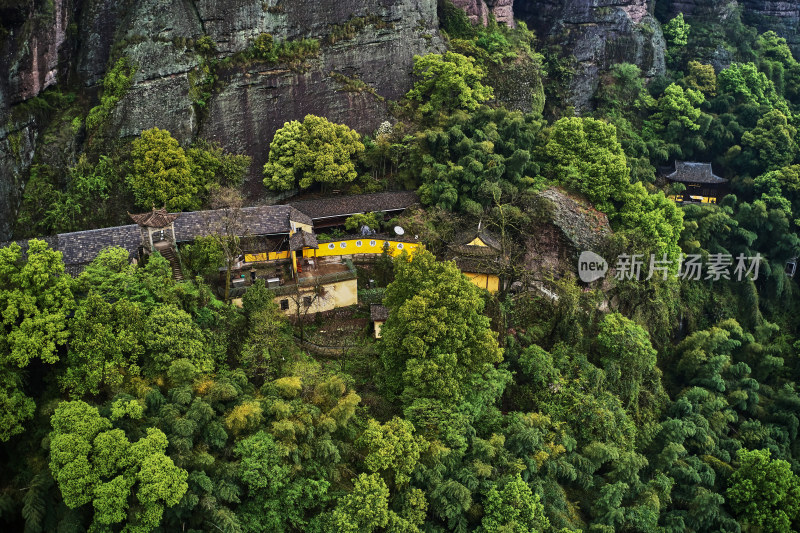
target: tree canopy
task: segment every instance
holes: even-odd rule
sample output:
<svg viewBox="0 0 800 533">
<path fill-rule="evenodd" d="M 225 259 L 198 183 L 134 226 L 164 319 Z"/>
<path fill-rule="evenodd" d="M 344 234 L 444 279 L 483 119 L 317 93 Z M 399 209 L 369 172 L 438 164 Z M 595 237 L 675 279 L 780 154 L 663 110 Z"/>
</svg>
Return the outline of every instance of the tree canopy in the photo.
<svg viewBox="0 0 800 533">
<path fill-rule="evenodd" d="M 133 193 L 139 208 L 148 209 L 154 206 L 163 206 L 170 210 L 176 211 L 198 209 L 200 205 L 198 197 L 199 192 L 198 175 L 193 173 L 191 163 L 184 150 L 168 131 L 156 127 L 143 131 L 139 139 L 133 140 L 131 153 L 132 161 L 132 170 L 127 178 L 127 182 Z"/>
<path fill-rule="evenodd" d="M 296 121 L 286 122 L 283 127 L 277 130 L 270 145 L 269 158 L 264 167 L 264 186 L 277 190 L 287 190 L 297 187 L 305 189 L 316 183 L 326 186 L 335 186 L 355 180 L 358 174 L 355 167 L 355 161 L 365 150 L 359 134 L 345 125 L 332 123 L 325 118 L 312 115 L 307 115 L 302 122 Z"/>
</svg>

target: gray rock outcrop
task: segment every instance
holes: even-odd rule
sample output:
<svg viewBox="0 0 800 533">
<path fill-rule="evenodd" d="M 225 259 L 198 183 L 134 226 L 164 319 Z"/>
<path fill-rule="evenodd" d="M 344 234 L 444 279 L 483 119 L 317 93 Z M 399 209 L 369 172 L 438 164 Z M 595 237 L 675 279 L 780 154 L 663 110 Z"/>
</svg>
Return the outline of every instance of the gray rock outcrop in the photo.
<svg viewBox="0 0 800 533">
<path fill-rule="evenodd" d="M 124 56 L 137 66 L 131 87 L 114 108 L 103 128 L 108 143 L 130 138 L 153 126 L 167 129 L 183 144 L 201 137 L 221 143 L 223 149 L 252 156 L 249 192 L 262 192 L 261 172 L 274 131 L 288 121 L 316 113 L 369 134 L 387 117 L 386 101 L 400 97 L 412 86 L 413 55 L 443 51 L 434 0 L 36 0 L 6 0 L 0 9 L 0 239 L 10 237 L 10 225 L 23 192 L 28 171 L 48 121 L 23 105 L 52 85 L 73 92 L 86 110 L 95 104 L 104 75 L 117 59 Z M 218 62 L 248 49 L 260 34 L 271 34 L 276 42 L 301 39 L 319 39 L 321 52 L 300 68 L 238 60 L 214 72 L 217 80 L 200 106 L 197 95 L 204 60 L 194 47 L 199 37 L 208 36 L 216 43 Z M 354 91 L 343 80 L 360 80 L 369 90 Z M 339 39 L 329 38 L 338 31 Z"/>
<path fill-rule="evenodd" d="M 664 51 L 666 47 L 660 26 L 652 15 L 653 2 L 646 0 L 516 0 L 514 4 L 515 17 L 523 20 L 547 43 L 560 46 L 564 55 L 574 55 L 574 70 L 569 89 L 569 102 L 579 112 L 591 109 L 591 100 L 597 88 L 600 75 L 615 63 L 628 62 L 638 65 L 647 78 L 665 73 Z"/>
</svg>

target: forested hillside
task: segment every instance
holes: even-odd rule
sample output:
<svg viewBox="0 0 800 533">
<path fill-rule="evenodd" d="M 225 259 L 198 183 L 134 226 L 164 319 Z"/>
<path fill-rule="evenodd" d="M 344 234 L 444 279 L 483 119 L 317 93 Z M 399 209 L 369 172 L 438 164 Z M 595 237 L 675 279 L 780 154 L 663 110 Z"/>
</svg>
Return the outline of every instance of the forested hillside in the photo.
<svg viewBox="0 0 800 533">
<path fill-rule="evenodd" d="M 624 2 L 397 1 L 137 2 L 0 0 L 0 128 L 0 268 L 0 530 L 31 532 L 567 532 L 787 532 L 800 530 L 800 299 L 795 271 L 800 253 L 800 66 L 794 2 Z M 604 272 L 589 280 L 578 262 L 582 252 L 593 252 Z M 341 250 L 371 241 L 388 243 L 371 256 Z M 347 306 L 335 304 L 346 287 L 358 287 Z M 696 181 L 673 178 L 684 168 L 697 169 Z M 357 198 L 380 198 L 365 209 Z"/>
</svg>

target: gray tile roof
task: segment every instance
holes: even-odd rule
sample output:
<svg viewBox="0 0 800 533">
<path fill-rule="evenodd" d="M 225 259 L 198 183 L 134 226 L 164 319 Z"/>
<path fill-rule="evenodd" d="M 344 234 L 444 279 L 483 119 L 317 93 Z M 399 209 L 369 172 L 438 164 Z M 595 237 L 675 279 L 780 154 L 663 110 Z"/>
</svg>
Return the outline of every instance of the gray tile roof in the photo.
<svg viewBox="0 0 800 533">
<path fill-rule="evenodd" d="M 137 224 L 141 226 L 160 228 L 168 227 L 181 213 L 168 213 L 165 208 L 157 209 L 153 207 L 151 212 L 136 214 L 128 213 L 129 217 Z"/>
<path fill-rule="evenodd" d="M 129 225 L 76 232 L 58 235 L 58 250 L 62 252 L 65 265 L 71 265 L 92 262 L 104 248 L 117 246 L 126 249 L 132 256 L 136 254 L 139 245 L 141 241 L 139 225 L 133 224 Z"/>
<path fill-rule="evenodd" d="M 241 223 L 247 230 L 247 235 L 264 235 L 288 233 L 291 227 L 290 220 L 299 223 L 311 225 L 312 221 L 307 215 L 289 206 L 283 205 L 247 207 L 241 209 Z M 174 223 L 176 240 L 180 242 L 190 241 L 199 236 L 203 236 L 213 233 L 215 224 L 219 218 L 224 215 L 223 209 L 214 211 L 200 211 L 183 213 Z"/>
<path fill-rule="evenodd" d="M 465 250 L 470 250 L 477 254 L 485 255 L 482 251 L 480 246 L 470 245 L 468 244 L 478 237 L 486 244 L 488 248 L 492 250 L 492 254 L 502 251 L 502 246 L 499 240 L 495 235 L 484 228 L 480 229 L 476 228 L 461 232 L 453 239 L 453 246 L 461 247 L 465 247 Z M 487 252 L 485 249 L 483 252 Z"/>
<path fill-rule="evenodd" d="M 289 240 L 290 250 L 295 251 L 301 250 L 304 248 L 318 249 L 319 247 L 315 233 L 306 232 L 301 229 L 290 236 Z"/>
<path fill-rule="evenodd" d="M 93 261 L 103 249 L 116 246 L 126 249 L 131 256 L 135 256 L 141 240 L 139 225 L 134 224 L 130 225 L 60 234 L 43 238 L 51 248 L 61 251 L 68 273 L 79 273 L 85 265 Z M 288 205 L 247 207 L 242 209 L 242 222 L 249 235 L 263 235 L 288 233 L 290 229 L 290 220 L 299 223 L 311 225 L 313 221 L 306 215 Z M 190 241 L 199 236 L 207 235 L 213 231 L 214 221 L 223 212 L 218 210 L 180 213 L 174 224 L 177 241 Z M 25 252 L 28 246 L 28 240 L 16 241 Z M 13 241 L 0 243 L 0 247 L 4 247 Z"/>
<path fill-rule="evenodd" d="M 325 218 L 371 212 L 400 211 L 419 202 L 419 197 L 415 191 L 388 191 L 383 192 L 359 195 L 343 195 L 311 200 L 296 201 L 288 204 L 306 214 L 314 220 Z"/>
<path fill-rule="evenodd" d="M 383 305 L 379 304 L 371 304 L 370 309 L 370 316 L 372 321 L 387 321 L 389 313 L 389 309 Z"/>
<path fill-rule="evenodd" d="M 713 174 L 711 163 L 689 162 L 675 161 L 675 171 L 665 177 L 670 180 L 685 183 L 695 183 L 718 184 L 725 183 L 729 181 Z"/>
</svg>

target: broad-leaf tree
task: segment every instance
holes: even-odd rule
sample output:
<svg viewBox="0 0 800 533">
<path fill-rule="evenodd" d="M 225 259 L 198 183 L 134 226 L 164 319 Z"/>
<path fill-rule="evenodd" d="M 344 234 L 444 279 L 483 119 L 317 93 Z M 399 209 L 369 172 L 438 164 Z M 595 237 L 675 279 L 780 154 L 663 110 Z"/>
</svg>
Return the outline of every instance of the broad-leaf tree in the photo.
<svg viewBox="0 0 800 533">
<path fill-rule="evenodd" d="M 270 146 L 269 158 L 264 167 L 264 186 L 276 190 L 288 190 L 298 186 L 303 189 L 309 188 L 313 183 L 319 183 L 325 186 L 334 186 L 354 181 L 357 176 L 355 161 L 365 150 L 359 134 L 345 125 L 333 123 L 322 117 L 307 115 L 302 122 L 296 121 L 286 122 L 283 127 L 277 130 Z"/>
<path fill-rule="evenodd" d="M 50 469 L 67 506 L 74 509 L 90 505 L 94 506 L 93 530 L 107 529 L 124 522 L 129 531 L 150 532 L 159 526 L 165 508 L 176 505 L 186 491 L 188 473 L 174 464 L 165 454 L 168 443 L 164 432 L 150 427 L 139 440 L 132 443 L 122 429 L 114 428 L 110 420 L 101 416 L 96 408 L 81 401 L 61 402 L 51 419 L 53 430 L 50 434 Z M 138 409 L 119 409 L 114 419 L 124 413 L 134 418 L 141 417 L 141 405 Z"/>
<path fill-rule="evenodd" d="M 142 132 L 140 138 L 133 141 L 131 154 L 132 162 L 132 171 L 127 178 L 127 182 L 133 193 L 138 206 L 142 209 L 165 206 L 168 210 L 177 211 L 196 209 L 200 207 L 198 180 L 200 176 L 193 173 L 190 161 L 183 149 L 168 131 L 155 127 Z"/>
<path fill-rule="evenodd" d="M 381 355 L 386 371 L 386 387 L 393 394 L 402 394 L 408 404 L 415 399 L 428 398 L 439 400 L 449 405 L 457 404 L 480 390 L 484 375 L 502 360 L 502 349 L 498 346 L 496 333 L 491 330 L 488 317 L 482 314 L 484 303 L 480 290 L 465 277 L 452 262 L 438 262 L 430 252 L 420 250 L 411 257 L 403 256 L 395 260 L 395 279 L 387 289 L 384 304 L 392 310 L 382 329 Z"/>
<path fill-rule="evenodd" d="M 22 422 L 33 414 L 34 402 L 24 394 L 22 387 L 23 376 L 21 372 L 36 358 L 47 364 L 55 364 L 59 358 L 59 348 L 65 344 L 69 336 L 67 325 L 67 315 L 74 307 L 71 277 L 65 273 L 61 252 L 54 251 L 42 240 L 32 239 L 25 254 L 16 242 L 0 250 L 0 418 L 3 422 L 0 426 L 0 440 L 7 440 L 12 436 L 23 431 Z"/>
<path fill-rule="evenodd" d="M 474 58 L 448 51 L 443 54 L 429 54 L 414 57 L 414 73 L 419 79 L 406 95 L 408 99 L 421 102 L 420 111 L 426 114 L 447 113 L 458 110 L 474 111 L 485 101 L 493 97 L 492 86 L 481 83 L 486 75 L 485 69 L 475 64 Z"/>
</svg>

